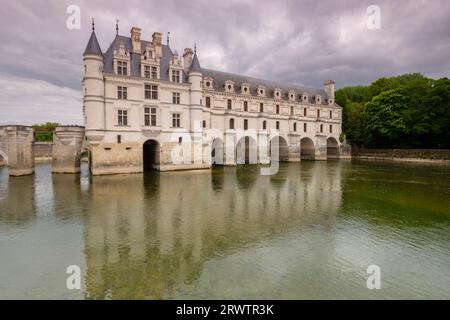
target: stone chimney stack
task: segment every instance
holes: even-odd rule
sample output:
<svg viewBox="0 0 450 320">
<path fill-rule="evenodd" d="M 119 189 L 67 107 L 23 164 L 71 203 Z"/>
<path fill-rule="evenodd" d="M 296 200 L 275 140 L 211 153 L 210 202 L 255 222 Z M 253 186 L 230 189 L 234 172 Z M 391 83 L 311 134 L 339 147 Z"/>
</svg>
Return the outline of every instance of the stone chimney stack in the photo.
<svg viewBox="0 0 450 320">
<path fill-rule="evenodd" d="M 183 67 L 185 72 L 187 73 L 191 65 L 193 56 L 193 50 L 190 48 L 186 48 L 184 49 L 183 58 Z"/>
<path fill-rule="evenodd" d="M 132 44 L 132 48 L 134 53 L 141 54 L 141 29 L 136 27 L 133 27 L 130 32 L 131 34 Z"/>
<path fill-rule="evenodd" d="M 154 46 L 156 53 L 157 56 L 160 57 L 162 56 L 162 34 L 159 32 L 154 32 L 152 36 L 152 45 Z"/>
<path fill-rule="evenodd" d="M 324 83 L 324 90 L 327 94 L 329 99 L 333 99 L 334 101 L 335 95 L 335 82 L 332 80 L 326 80 Z"/>
</svg>

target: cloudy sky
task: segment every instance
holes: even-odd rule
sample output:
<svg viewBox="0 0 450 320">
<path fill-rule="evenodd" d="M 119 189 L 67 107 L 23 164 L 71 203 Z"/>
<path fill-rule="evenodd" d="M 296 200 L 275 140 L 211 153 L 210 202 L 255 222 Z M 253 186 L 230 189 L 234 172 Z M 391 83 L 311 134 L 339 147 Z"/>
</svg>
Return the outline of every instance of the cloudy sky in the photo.
<svg viewBox="0 0 450 320">
<path fill-rule="evenodd" d="M 0 89 L 0 124 L 13 123 L 30 124 L 51 121 L 67 124 L 82 124 L 81 109 L 82 55 L 91 31 L 91 17 L 95 18 L 96 31 L 101 47 L 105 51 L 115 35 L 115 20 L 119 18 L 120 34 L 128 35 L 132 26 L 142 27 L 142 39 L 150 39 L 154 31 L 162 31 L 164 42 L 168 30 L 171 34 L 170 47 L 181 53 L 185 47 L 192 47 L 196 41 L 201 66 L 263 78 L 321 88 L 324 80 L 333 79 L 338 87 L 368 84 L 380 77 L 416 72 L 435 78 L 450 76 L 450 0 L 346 1 L 300 1 L 230 0 L 224 1 L 202 0 L 177 1 L 167 0 L 86 1 L 70 0 L 3 0 L 0 15 Z M 66 12 L 68 5 L 78 5 L 81 13 L 81 29 L 71 31 L 65 26 L 69 16 Z M 380 7 L 380 29 L 368 29 L 367 24 L 367 8 L 370 4 Z"/>
</svg>

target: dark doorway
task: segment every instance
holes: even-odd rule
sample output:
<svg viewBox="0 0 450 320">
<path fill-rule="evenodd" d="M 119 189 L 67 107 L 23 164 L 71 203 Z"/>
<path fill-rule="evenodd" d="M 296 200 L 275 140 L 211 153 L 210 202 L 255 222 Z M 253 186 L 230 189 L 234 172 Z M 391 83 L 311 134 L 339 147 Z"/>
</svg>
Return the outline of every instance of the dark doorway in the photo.
<svg viewBox="0 0 450 320">
<path fill-rule="evenodd" d="M 144 171 L 148 171 L 155 170 L 159 168 L 160 152 L 159 144 L 157 141 L 153 140 L 148 140 L 144 143 L 143 148 L 143 163 Z"/>
</svg>

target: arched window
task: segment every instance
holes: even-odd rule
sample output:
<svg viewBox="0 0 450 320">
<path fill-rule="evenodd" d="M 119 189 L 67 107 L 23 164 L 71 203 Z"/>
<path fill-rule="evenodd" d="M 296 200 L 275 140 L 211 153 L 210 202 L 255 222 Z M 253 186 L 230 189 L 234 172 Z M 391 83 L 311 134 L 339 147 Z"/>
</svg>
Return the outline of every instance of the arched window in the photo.
<svg viewBox="0 0 450 320">
<path fill-rule="evenodd" d="M 262 129 L 265 130 L 266 130 L 266 121 L 264 120 L 262 125 Z"/>
<path fill-rule="evenodd" d="M 305 133 L 306 131 L 307 133 L 307 123 L 304 123 L 303 128 Z"/>
<path fill-rule="evenodd" d="M 296 132 L 297 130 L 297 123 L 294 123 L 293 126 L 293 131 Z"/>
<path fill-rule="evenodd" d="M 322 134 L 323 130 L 323 124 L 321 124 L 320 127 L 320 131 Z"/>
<path fill-rule="evenodd" d="M 234 129 L 234 119 L 230 119 L 229 122 L 229 129 Z"/>
<path fill-rule="evenodd" d="M 332 111 L 330 109 L 329 113 L 329 117 L 331 120 L 332 116 Z"/>
</svg>

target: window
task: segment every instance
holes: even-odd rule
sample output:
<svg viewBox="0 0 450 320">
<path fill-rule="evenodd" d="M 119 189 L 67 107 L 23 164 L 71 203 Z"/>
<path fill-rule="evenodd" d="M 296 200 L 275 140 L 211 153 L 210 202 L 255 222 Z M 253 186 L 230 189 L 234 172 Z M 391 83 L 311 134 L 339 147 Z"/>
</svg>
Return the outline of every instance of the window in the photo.
<svg viewBox="0 0 450 320">
<path fill-rule="evenodd" d="M 332 133 L 332 126 L 330 123 L 329 128 L 329 132 Z"/>
<path fill-rule="evenodd" d="M 127 110 L 118 110 L 118 125 L 121 126 L 126 126 L 128 125 L 127 116 Z"/>
<path fill-rule="evenodd" d="M 178 92 L 173 92 L 172 95 L 172 100 L 173 104 L 180 104 L 180 93 Z"/>
<path fill-rule="evenodd" d="M 234 129 L 234 119 L 230 119 L 229 122 L 229 129 Z"/>
<path fill-rule="evenodd" d="M 206 128 L 206 122 L 207 121 L 203 120 L 202 125 L 203 128 Z"/>
<path fill-rule="evenodd" d="M 153 66 L 151 68 L 151 78 L 153 79 L 157 79 L 158 77 L 157 67 Z"/>
<path fill-rule="evenodd" d="M 144 125 L 147 126 L 155 126 L 157 125 L 156 118 L 156 108 L 152 108 L 146 107 L 144 110 Z"/>
<path fill-rule="evenodd" d="M 248 130 L 248 120 L 246 119 L 244 119 L 244 130 Z"/>
<path fill-rule="evenodd" d="M 307 132 L 307 123 L 304 123 L 303 127 L 303 131 L 306 132 Z"/>
<path fill-rule="evenodd" d="M 180 70 L 172 70 L 172 82 L 176 82 L 179 83 L 180 81 Z"/>
<path fill-rule="evenodd" d="M 152 85 L 146 84 L 145 87 L 145 99 L 158 99 L 158 86 L 156 85 Z"/>
<path fill-rule="evenodd" d="M 264 112 L 264 107 L 263 103 L 260 103 L 260 112 Z"/>
<path fill-rule="evenodd" d="M 307 108 L 304 108 L 303 111 L 303 116 L 305 116 L 306 118 L 307 114 Z"/>
<path fill-rule="evenodd" d="M 178 140 L 179 144 L 181 144 L 183 140 L 182 137 L 178 137 L 180 138 Z"/>
<path fill-rule="evenodd" d="M 211 106 L 211 98 L 210 97 L 206 97 L 206 102 L 205 100 L 206 104 L 206 107 L 210 108 Z"/>
<path fill-rule="evenodd" d="M 297 123 L 294 123 L 293 126 L 293 131 L 296 132 L 297 130 Z"/>
<path fill-rule="evenodd" d="M 266 130 L 267 125 L 266 127 L 266 121 L 263 121 L 263 125 L 262 126 L 263 128 L 261 129 Z"/>
<path fill-rule="evenodd" d="M 127 62 L 125 61 L 117 61 L 117 74 L 120 75 L 126 75 L 128 74 L 127 69 Z"/>
<path fill-rule="evenodd" d="M 332 111 L 330 109 L 329 113 L 329 117 L 331 120 L 332 116 Z"/>
<path fill-rule="evenodd" d="M 172 116 L 172 127 L 176 128 L 180 128 L 181 127 L 180 120 L 180 114 L 178 113 L 173 113 Z"/>
<path fill-rule="evenodd" d="M 117 90 L 118 95 L 118 99 L 126 100 L 127 98 L 127 87 L 119 86 L 118 87 L 118 92 Z"/>
<path fill-rule="evenodd" d="M 243 105 L 244 103 L 244 112 L 247 112 L 248 110 L 248 101 L 244 101 Z"/>
<path fill-rule="evenodd" d="M 320 115 L 320 109 L 318 109 L 317 112 L 317 116 L 319 119 Z"/>
<path fill-rule="evenodd" d="M 290 108 L 290 114 L 293 115 L 294 115 L 294 108 L 292 105 Z"/>
<path fill-rule="evenodd" d="M 320 131 L 322 134 L 323 130 L 323 124 L 321 124 L 320 127 Z"/>
<path fill-rule="evenodd" d="M 230 110 L 232 109 L 232 101 L 233 100 L 229 99 L 227 101 L 227 109 Z"/>
<path fill-rule="evenodd" d="M 146 78 L 150 78 L 151 76 L 150 66 L 145 66 L 144 69 L 144 77 Z"/>
<path fill-rule="evenodd" d="M 276 105 L 276 114 L 279 114 L 280 110 L 279 105 Z"/>
<path fill-rule="evenodd" d="M 122 139 L 120 138 L 122 138 L 121 135 L 117 135 L 117 143 L 120 144 L 121 144 Z"/>
<path fill-rule="evenodd" d="M 276 129 L 279 130 L 280 125 L 279 121 L 276 121 Z"/>
</svg>

